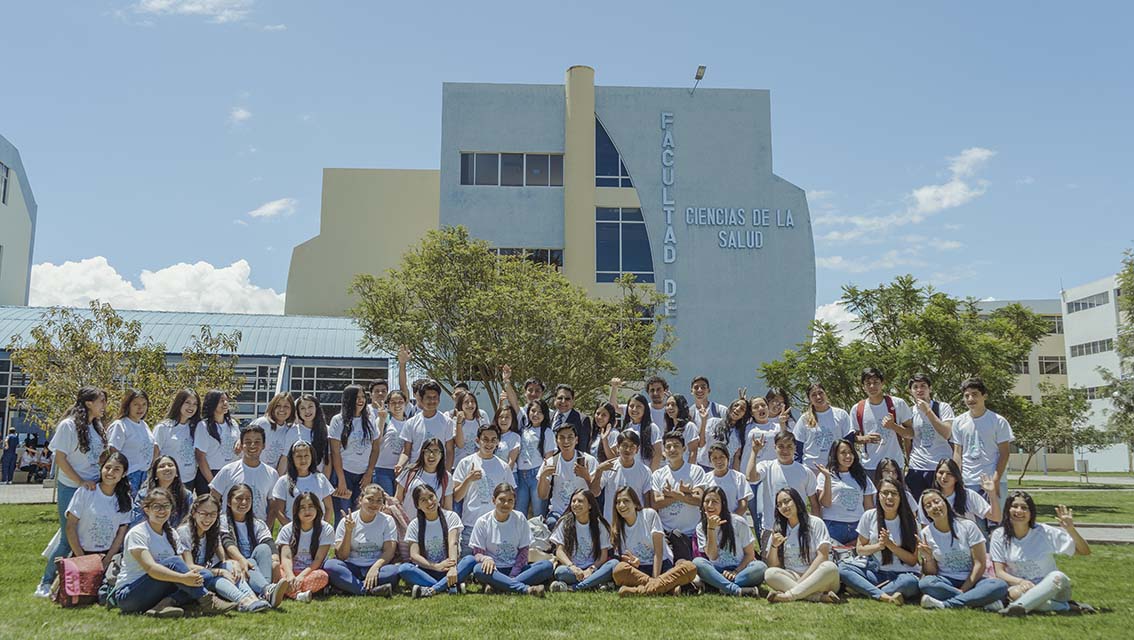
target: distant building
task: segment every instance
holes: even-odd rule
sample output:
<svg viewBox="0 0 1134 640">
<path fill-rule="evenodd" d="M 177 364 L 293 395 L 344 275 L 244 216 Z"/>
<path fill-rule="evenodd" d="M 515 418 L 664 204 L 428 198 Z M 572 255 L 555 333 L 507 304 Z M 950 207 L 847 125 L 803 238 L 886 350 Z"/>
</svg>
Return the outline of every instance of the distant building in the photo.
<svg viewBox="0 0 1134 640">
<path fill-rule="evenodd" d="M 0 135 L 0 305 L 27 305 L 28 301 L 36 222 L 37 206 L 18 149 Z"/>
</svg>

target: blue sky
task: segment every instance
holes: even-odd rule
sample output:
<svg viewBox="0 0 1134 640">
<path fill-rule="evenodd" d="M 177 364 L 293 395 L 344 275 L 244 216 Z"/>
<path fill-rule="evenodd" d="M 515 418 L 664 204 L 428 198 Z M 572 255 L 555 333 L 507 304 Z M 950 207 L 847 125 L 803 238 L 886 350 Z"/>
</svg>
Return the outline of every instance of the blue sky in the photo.
<svg viewBox="0 0 1134 640">
<path fill-rule="evenodd" d="M 560 83 L 570 64 L 592 65 L 599 85 L 688 86 L 696 64 L 709 66 L 703 86 L 770 89 L 775 172 L 809 191 L 819 261 L 817 303 L 833 302 L 846 282 L 870 286 L 907 271 L 955 295 L 1004 298 L 1056 297 L 1060 288 L 1114 273 L 1124 248 L 1134 246 L 1131 167 L 1134 41 L 1128 31 L 1134 12 L 1127 3 L 956 2 L 952 3 L 576 2 L 556 6 L 527 2 L 457 3 L 271 2 L 248 0 L 94 0 L 87 2 L 5 2 L 2 10 L 6 58 L 0 92 L 0 132 L 20 149 L 40 208 L 32 302 L 65 302 L 92 295 L 133 303 L 183 308 L 202 291 L 223 289 L 248 311 L 276 310 L 285 287 L 291 248 L 317 233 L 323 167 L 437 168 L 442 81 Z"/>
</svg>

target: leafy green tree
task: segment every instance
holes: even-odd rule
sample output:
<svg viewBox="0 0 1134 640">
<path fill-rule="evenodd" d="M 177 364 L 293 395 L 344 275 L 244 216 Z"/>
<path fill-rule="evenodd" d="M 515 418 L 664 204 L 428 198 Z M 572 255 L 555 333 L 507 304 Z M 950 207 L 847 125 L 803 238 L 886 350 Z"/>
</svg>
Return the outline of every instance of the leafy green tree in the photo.
<svg viewBox="0 0 1134 640">
<path fill-rule="evenodd" d="M 502 364 L 510 364 L 516 381 L 535 376 L 551 384 L 572 384 L 581 403 L 597 396 L 612 376 L 638 381 L 656 372 L 674 370 L 666 355 L 673 343 L 672 327 L 655 313 L 665 298 L 652 286 L 636 286 L 630 278 L 620 281 L 620 294 L 612 300 L 593 299 L 554 269 L 520 257 L 496 256 L 486 242 L 470 238 L 464 226 L 430 231 L 420 244 L 406 251 L 400 266 L 381 277 L 364 273 L 355 277 L 351 289 L 360 301 L 350 312 L 364 333 L 363 348 L 395 354 L 404 345 L 411 353 L 409 365 L 435 379 L 448 391 L 459 381 L 481 384 L 495 406 L 501 389 L 499 371 Z"/>
<path fill-rule="evenodd" d="M 201 394 L 213 388 L 225 389 L 234 399 L 244 382 L 235 371 L 237 359 L 234 354 L 240 339 L 240 332 L 214 334 L 204 325 L 176 364 L 167 364 L 166 345 L 142 338 L 142 324 L 137 321 L 126 321 L 110 305 L 94 300 L 87 311 L 56 307 L 47 310 L 41 321 L 30 330 L 27 339 L 19 336 L 8 346 L 12 361 L 30 379 L 23 400 L 30 409 L 29 419 L 46 432 L 50 432 L 56 422 L 72 406 L 80 386 L 95 386 L 105 389 L 108 395 L 108 414 L 114 413 L 126 389 L 137 388 L 145 391 L 150 399 L 150 423 L 156 423 L 155 416 L 164 414 L 177 391 L 185 387 L 195 388 Z"/>
<path fill-rule="evenodd" d="M 1118 275 L 1118 288 L 1123 294 L 1115 297 L 1119 313 L 1118 335 L 1115 347 L 1119 360 L 1120 371 L 1115 372 L 1102 368 L 1097 369 L 1105 382 L 1111 397 L 1111 406 L 1107 411 L 1107 427 L 1114 438 L 1134 448 L 1134 250 L 1127 250 L 1124 254 L 1123 265 Z"/>
<path fill-rule="evenodd" d="M 759 370 L 768 385 L 783 388 L 791 394 L 797 406 L 807 406 L 806 389 L 813 380 L 823 383 L 833 405 L 848 408 L 865 396 L 860 385 L 860 373 L 864 367 L 875 366 L 886 374 L 890 393 L 907 397 L 906 382 L 914 373 L 925 372 L 933 378 L 935 396 L 961 407 L 959 385 L 967 376 L 981 376 L 990 391 L 988 405 L 1014 424 L 1023 417 L 1021 405 L 1013 399 L 1012 391 L 1016 378 L 1013 366 L 1027 357 L 1033 345 L 1049 331 L 1049 325 L 1038 315 L 1019 305 L 1008 305 L 985 315 L 979 312 L 975 299 L 961 300 L 917 283 L 913 276 L 906 275 L 871 290 L 845 285 L 841 300 L 847 310 L 855 314 L 861 338 L 844 342 L 833 324 L 820 321 L 812 323 L 812 338 Z"/>
<path fill-rule="evenodd" d="M 1089 418 L 1089 405 L 1085 391 L 1078 389 L 1068 389 L 1045 381 L 1040 384 L 1041 397 L 1039 403 L 1033 403 L 1026 398 L 1018 397 L 1014 399 L 1018 405 L 1017 409 L 1021 417 L 1012 423 L 1015 445 L 1027 456 L 1018 479 L 1022 481 L 1034 456 L 1043 449 L 1052 450 L 1068 447 L 1093 451 L 1100 449 L 1108 443 L 1107 435 L 1087 425 Z"/>
</svg>

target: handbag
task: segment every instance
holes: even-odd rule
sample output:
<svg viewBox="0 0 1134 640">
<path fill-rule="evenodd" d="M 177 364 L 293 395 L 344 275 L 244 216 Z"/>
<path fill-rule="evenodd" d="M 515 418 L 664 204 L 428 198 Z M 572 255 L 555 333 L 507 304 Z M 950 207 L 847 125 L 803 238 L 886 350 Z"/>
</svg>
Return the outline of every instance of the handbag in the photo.
<svg viewBox="0 0 1134 640">
<path fill-rule="evenodd" d="M 94 604 L 98 602 L 99 590 L 103 582 L 104 572 L 102 561 L 103 554 L 90 554 L 81 556 L 56 559 L 57 577 L 52 587 L 52 600 L 64 607 L 71 607 Z"/>
</svg>

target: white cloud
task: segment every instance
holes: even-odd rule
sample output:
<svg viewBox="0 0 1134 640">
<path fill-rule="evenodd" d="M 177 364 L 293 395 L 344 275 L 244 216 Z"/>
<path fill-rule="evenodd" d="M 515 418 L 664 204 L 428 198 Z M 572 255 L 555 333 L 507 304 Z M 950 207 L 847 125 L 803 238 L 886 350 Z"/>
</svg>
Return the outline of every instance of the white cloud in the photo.
<svg viewBox="0 0 1134 640">
<path fill-rule="evenodd" d="M 832 270 L 853 273 L 862 273 L 884 269 L 893 269 L 899 267 L 923 267 L 927 264 L 916 257 L 921 251 L 919 247 L 912 247 L 899 250 L 890 250 L 878 255 L 869 255 L 865 257 L 848 259 L 842 256 L 823 256 L 816 259 L 817 266 Z"/>
<path fill-rule="evenodd" d="M 139 0 L 133 7 L 134 11 L 141 14 L 158 15 L 178 15 L 204 17 L 215 23 L 223 23 L 238 22 L 246 18 L 250 13 L 254 0 Z"/>
<path fill-rule="evenodd" d="M 963 150 L 958 156 L 949 158 L 950 163 L 949 168 L 954 177 L 970 177 L 989 160 L 996 155 L 995 151 L 986 148 L 978 147 L 974 147 Z"/>
<path fill-rule="evenodd" d="M 1035 183 L 1034 177 L 1030 176 L 1025 176 L 1016 180 L 1016 185 L 1030 185 Z"/>
<path fill-rule="evenodd" d="M 180 263 L 155 271 L 143 271 L 140 276 L 141 288 L 121 276 L 102 255 L 75 262 L 67 261 L 60 265 L 42 263 L 33 266 L 31 277 L 30 304 L 34 306 L 85 306 L 91 299 L 99 299 L 121 309 L 131 309 L 282 314 L 285 296 L 271 289 L 257 286 L 250 281 L 251 265 L 242 259 L 220 269 L 204 261 L 194 264 Z"/>
<path fill-rule="evenodd" d="M 964 244 L 958 241 L 952 240 L 947 240 L 936 243 L 933 243 L 932 246 L 940 250 L 946 251 L 950 251 L 962 248 Z"/>
<path fill-rule="evenodd" d="M 239 219 L 234 219 L 233 223 L 240 226 L 248 226 L 248 224 L 246 221 Z"/>
<path fill-rule="evenodd" d="M 285 215 L 290 215 L 295 212 L 298 202 L 295 198 L 285 197 L 265 203 L 253 210 L 248 212 L 247 215 L 254 218 L 274 218 Z"/>
<path fill-rule="evenodd" d="M 264 25 L 261 30 L 272 32 L 287 31 L 287 24 L 274 24 L 272 25 Z"/>
<path fill-rule="evenodd" d="M 228 120 L 231 125 L 238 125 L 244 123 L 252 117 L 252 112 L 243 107 L 233 107 L 230 112 Z"/>
<path fill-rule="evenodd" d="M 841 338 L 844 343 L 864 337 L 862 333 L 855 327 L 859 318 L 846 309 L 841 301 L 837 301 L 817 307 L 815 314 L 815 319 L 834 324 Z"/>
</svg>

